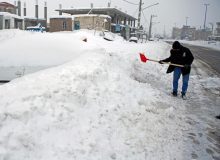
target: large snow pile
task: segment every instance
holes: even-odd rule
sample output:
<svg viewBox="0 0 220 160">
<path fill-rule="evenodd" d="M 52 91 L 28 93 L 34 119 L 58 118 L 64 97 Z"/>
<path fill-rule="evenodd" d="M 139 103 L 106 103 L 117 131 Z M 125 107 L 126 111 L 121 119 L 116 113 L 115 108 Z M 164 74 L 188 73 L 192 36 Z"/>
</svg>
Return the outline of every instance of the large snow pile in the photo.
<svg viewBox="0 0 220 160">
<path fill-rule="evenodd" d="M 49 33 L 45 34 L 33 32 L 14 30 L 9 31 L 5 33 L 4 29 L 0 34 L 3 39 L 0 46 L 1 53 L 0 62 L 0 66 L 49 66 L 62 64 L 69 61 L 80 54 L 83 50 L 92 50 L 93 46 L 87 45 L 82 48 L 84 42 L 80 39 L 83 37 L 83 33 L 78 36 L 74 35 L 70 32 L 69 34 L 65 34 L 55 33 L 51 34 Z M 9 38 L 7 37 L 11 37 L 10 40 L 5 40 Z"/>
<path fill-rule="evenodd" d="M 74 159 L 81 160 L 106 160 L 117 159 L 121 160 L 168 159 L 192 159 L 192 155 L 204 159 L 210 159 L 211 155 L 205 153 L 203 146 L 208 141 L 203 139 L 203 143 L 197 146 L 199 149 L 192 153 L 195 147 L 188 135 L 192 129 L 192 122 L 185 114 L 186 102 L 178 98 L 174 100 L 169 94 L 171 77 L 165 75 L 166 67 L 150 62 L 144 64 L 140 62 L 138 52 L 144 52 L 151 58 L 157 59 L 167 57 L 169 46 L 161 42 L 151 42 L 143 44 L 136 44 L 123 41 L 121 39 L 110 42 L 105 40 L 86 31 L 81 31 L 74 33 L 64 33 L 33 35 L 33 37 L 41 37 L 42 41 L 38 43 L 38 48 L 33 48 L 33 55 L 39 47 L 41 54 L 50 57 L 55 53 L 61 52 L 64 56 L 70 55 L 68 63 L 20 78 L 0 87 L 0 159 L 15 160 L 70 160 Z M 27 50 L 20 46 L 16 50 L 17 53 L 28 52 Z M 28 39 L 29 35 L 17 39 L 21 44 Z M 87 43 L 81 41 L 80 37 L 85 36 L 89 39 Z M 57 51 L 58 47 L 50 44 L 56 44 L 62 46 L 63 50 Z M 12 57 L 8 62 L 17 63 Z M 57 60 L 52 58 L 50 63 L 57 62 Z M 59 38 L 59 43 L 53 41 Z M 15 38 L 12 42 L 16 42 Z"/>
</svg>

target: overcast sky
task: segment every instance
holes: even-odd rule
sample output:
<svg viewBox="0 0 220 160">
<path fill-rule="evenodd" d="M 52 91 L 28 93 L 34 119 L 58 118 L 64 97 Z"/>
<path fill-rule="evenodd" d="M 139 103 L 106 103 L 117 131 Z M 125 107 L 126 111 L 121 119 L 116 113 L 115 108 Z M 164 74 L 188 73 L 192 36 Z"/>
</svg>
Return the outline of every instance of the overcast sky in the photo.
<svg viewBox="0 0 220 160">
<path fill-rule="evenodd" d="M 170 34 L 173 26 L 181 27 L 186 24 L 186 17 L 189 17 L 187 21 L 188 25 L 196 27 L 196 28 L 203 27 L 205 14 L 205 8 L 204 4 L 211 4 L 208 7 L 207 17 L 207 21 L 206 25 L 211 28 L 210 22 L 215 24 L 216 27 L 216 22 L 220 22 L 220 0 L 143 0 L 143 8 L 152 4 L 159 3 L 159 5 L 146 9 L 142 15 L 142 23 L 145 28 L 149 28 L 150 15 L 153 14 L 158 16 L 153 19 L 156 23 L 153 27 L 153 32 L 163 34 L 164 29 L 165 27 L 166 33 Z M 38 0 L 39 8 L 40 8 L 39 12 L 39 17 L 43 19 L 43 12 L 44 2 L 47 1 L 48 11 L 48 17 L 51 15 L 58 15 L 58 12 L 53 11 L 58 8 L 61 3 L 63 8 L 81 8 L 85 7 L 86 8 L 90 7 L 90 3 L 94 3 L 94 7 L 107 7 L 107 4 L 110 0 Z M 137 18 L 138 16 L 138 5 L 133 5 L 126 2 L 122 0 L 111 0 L 111 8 L 116 6 L 131 15 Z M 34 17 L 35 12 L 34 11 L 34 7 L 36 0 L 21 0 L 22 4 L 22 12 L 23 10 L 23 3 L 26 1 L 27 5 L 27 16 Z M 13 4 L 15 0 L 0 0 L 0 3 L 4 1 L 9 2 Z M 126 0 L 138 4 L 140 0 Z"/>
</svg>

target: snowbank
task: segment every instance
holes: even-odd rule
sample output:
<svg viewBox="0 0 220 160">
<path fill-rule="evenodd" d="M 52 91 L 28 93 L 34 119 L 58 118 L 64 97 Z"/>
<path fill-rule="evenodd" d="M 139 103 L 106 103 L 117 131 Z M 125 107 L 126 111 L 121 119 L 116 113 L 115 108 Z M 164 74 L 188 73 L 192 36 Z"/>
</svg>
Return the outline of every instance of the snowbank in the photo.
<svg viewBox="0 0 220 160">
<path fill-rule="evenodd" d="M 32 53 L 34 57 L 38 51 L 42 51 L 41 56 L 44 54 L 51 55 L 55 54 L 58 59 L 60 51 L 65 56 L 71 54 L 70 58 L 68 63 L 14 80 L 6 85 L 0 86 L 0 156 L 2 159 L 19 160 L 46 160 L 50 159 L 57 160 L 63 159 L 68 160 L 75 159 L 79 160 L 116 159 L 126 160 L 155 159 L 192 159 L 192 151 L 195 147 L 191 143 L 191 139 L 187 136 L 192 128 L 192 121 L 185 115 L 186 103 L 181 98 L 174 99 L 169 95 L 171 76 L 165 76 L 166 67 L 153 62 L 141 63 L 139 59 L 139 52 L 144 52 L 149 58 L 156 59 L 167 57 L 169 48 L 167 44 L 162 42 L 151 42 L 143 44 L 137 44 L 126 42 L 120 39 L 110 42 L 87 31 L 80 31 L 72 33 L 42 34 L 37 34 L 32 36 L 34 42 L 40 40 L 38 47 L 30 44 L 34 49 Z M 199 150 L 197 154 L 203 159 L 210 159 L 210 155 L 204 154 L 203 150 Z M 87 43 L 82 42 L 77 40 L 80 36 L 85 35 L 89 38 Z M 22 38 L 18 37 L 19 41 L 26 42 L 30 40 L 29 36 Z M 3 45 L 8 45 L 16 41 L 13 39 Z M 21 48 L 16 48 L 16 51 L 20 52 Z M 17 61 L 10 60 L 16 64 Z M 208 143 L 205 139 L 203 143 Z M 52 63 L 55 59 L 51 58 Z M 30 64 L 35 62 L 33 59 Z M 10 53 L 11 50 L 5 50 Z M 62 48 L 63 50 L 56 51 Z"/>
</svg>

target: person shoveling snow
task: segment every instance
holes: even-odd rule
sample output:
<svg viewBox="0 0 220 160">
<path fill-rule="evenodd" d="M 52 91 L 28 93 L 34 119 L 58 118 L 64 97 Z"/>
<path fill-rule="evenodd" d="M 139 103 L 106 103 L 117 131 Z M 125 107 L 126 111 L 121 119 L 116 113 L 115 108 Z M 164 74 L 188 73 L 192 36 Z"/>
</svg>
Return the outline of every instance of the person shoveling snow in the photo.
<svg viewBox="0 0 220 160">
<path fill-rule="evenodd" d="M 172 95 L 176 97 L 177 97 L 178 93 L 178 82 L 181 75 L 181 73 L 183 78 L 181 97 L 184 99 L 186 99 L 186 94 L 188 87 L 189 76 L 190 74 L 191 69 L 191 65 L 194 59 L 194 58 L 190 50 L 187 48 L 183 46 L 177 41 L 175 41 L 172 46 L 172 48 L 170 51 L 170 57 L 166 58 L 167 59 L 157 61 L 157 60 L 148 59 L 144 54 L 140 54 L 140 57 L 142 62 L 146 62 L 147 60 L 160 63 L 161 64 L 168 63 L 169 65 L 168 70 L 167 68 L 167 73 L 170 73 L 174 71 L 173 78 L 173 88 Z"/>
<path fill-rule="evenodd" d="M 190 50 L 187 48 L 183 46 L 177 41 L 175 41 L 172 46 L 172 48 L 170 51 L 170 57 L 167 58 L 163 60 L 160 60 L 159 63 L 162 64 L 165 62 L 169 62 L 176 63 L 183 65 L 185 67 L 179 67 L 171 65 L 168 68 L 167 73 L 170 73 L 174 71 L 173 78 L 173 93 L 172 91 L 173 96 L 177 96 L 178 90 L 178 82 L 181 75 L 182 73 L 182 90 L 181 94 L 183 99 L 186 99 L 186 94 L 188 86 L 189 77 L 191 69 L 191 65 L 194 59 L 194 58 Z"/>
</svg>

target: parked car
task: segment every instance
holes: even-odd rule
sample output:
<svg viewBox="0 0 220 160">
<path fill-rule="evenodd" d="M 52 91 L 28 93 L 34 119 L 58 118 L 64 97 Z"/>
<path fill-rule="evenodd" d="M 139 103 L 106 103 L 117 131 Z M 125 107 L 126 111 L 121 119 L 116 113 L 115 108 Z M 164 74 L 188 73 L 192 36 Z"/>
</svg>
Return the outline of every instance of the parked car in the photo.
<svg viewBox="0 0 220 160">
<path fill-rule="evenodd" d="M 101 32 L 100 35 L 101 37 L 102 35 L 104 39 L 108 41 L 114 41 L 115 38 L 113 34 L 107 30 L 105 30 Z"/>
<path fill-rule="evenodd" d="M 40 32 L 44 32 L 45 31 L 45 27 L 43 27 L 40 23 L 36 26 L 31 26 L 27 27 L 27 29 L 25 30 L 29 31 Z"/>
<path fill-rule="evenodd" d="M 136 37 L 130 37 L 129 42 L 133 42 L 137 43 L 138 42 L 138 38 Z"/>
</svg>

